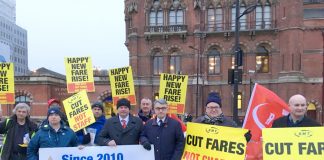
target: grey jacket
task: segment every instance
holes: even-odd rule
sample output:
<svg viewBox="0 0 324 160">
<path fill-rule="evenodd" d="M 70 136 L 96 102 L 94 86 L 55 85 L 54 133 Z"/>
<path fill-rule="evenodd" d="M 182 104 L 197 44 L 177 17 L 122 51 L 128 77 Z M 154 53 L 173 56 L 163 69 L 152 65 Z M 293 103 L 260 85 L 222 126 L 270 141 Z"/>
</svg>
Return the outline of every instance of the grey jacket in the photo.
<svg viewBox="0 0 324 160">
<path fill-rule="evenodd" d="M 223 117 L 221 120 L 217 121 L 213 121 L 211 122 L 207 120 L 205 116 L 201 116 L 194 120 L 195 123 L 199 123 L 210 124 L 222 126 L 233 127 L 237 127 L 237 125 L 231 118 L 224 116 Z"/>
</svg>

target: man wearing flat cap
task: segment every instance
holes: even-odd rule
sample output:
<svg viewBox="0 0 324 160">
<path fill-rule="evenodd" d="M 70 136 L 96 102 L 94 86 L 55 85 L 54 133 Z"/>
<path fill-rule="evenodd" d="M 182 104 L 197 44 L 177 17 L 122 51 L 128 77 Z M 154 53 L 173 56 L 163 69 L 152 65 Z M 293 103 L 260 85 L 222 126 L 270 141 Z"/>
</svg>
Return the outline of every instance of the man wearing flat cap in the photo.
<svg viewBox="0 0 324 160">
<path fill-rule="evenodd" d="M 77 146 L 78 143 L 76 134 L 62 121 L 61 116 L 62 114 L 58 107 L 48 108 L 47 119 L 48 121 L 42 125 L 35 135 L 36 136 L 33 136 L 28 146 L 27 151 L 27 156 L 28 160 L 38 160 L 38 154 L 39 148 L 44 148 L 65 147 L 73 147 Z"/>
<path fill-rule="evenodd" d="M 97 144 L 103 146 L 129 145 L 134 144 L 139 144 L 139 138 L 143 125 L 142 121 L 140 118 L 132 116 L 130 113 L 131 106 L 129 100 L 125 98 L 122 98 L 117 101 L 117 109 L 118 115 L 110 118 L 106 122 L 103 128 L 99 134 L 98 137 Z"/>
<path fill-rule="evenodd" d="M 233 127 L 237 127 L 237 124 L 231 119 L 225 116 L 222 111 L 222 106 L 221 99 L 218 93 L 214 92 L 210 92 L 208 96 L 205 108 L 205 115 L 197 118 L 194 122 L 199 123 L 209 124 L 222 126 Z"/>
</svg>

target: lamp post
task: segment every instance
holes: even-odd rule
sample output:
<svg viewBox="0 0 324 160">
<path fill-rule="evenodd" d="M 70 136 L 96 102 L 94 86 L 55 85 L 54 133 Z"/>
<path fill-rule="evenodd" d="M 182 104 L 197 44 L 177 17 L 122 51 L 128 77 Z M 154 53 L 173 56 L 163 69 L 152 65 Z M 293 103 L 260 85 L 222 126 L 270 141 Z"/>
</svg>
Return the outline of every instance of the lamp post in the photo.
<svg viewBox="0 0 324 160">
<path fill-rule="evenodd" d="M 250 93 L 250 99 L 252 95 L 252 87 L 254 82 L 252 81 L 252 77 L 255 73 L 255 70 L 248 70 L 249 78 L 249 85 L 250 91 L 249 89 Z"/>
<path fill-rule="evenodd" d="M 189 48 L 191 48 L 193 50 L 197 51 L 197 59 L 196 66 L 197 64 L 196 73 L 196 115 L 195 113 L 196 118 L 198 117 L 198 113 L 199 103 L 198 104 L 199 98 L 199 85 L 198 87 L 199 83 L 199 66 L 200 54 L 199 56 L 200 52 L 199 49 L 196 48 L 192 46 L 189 46 Z"/>
<path fill-rule="evenodd" d="M 235 29 L 235 54 L 234 69 L 234 73 L 233 78 L 234 76 L 233 97 L 234 95 L 233 102 L 234 100 L 233 107 L 233 120 L 239 124 L 240 124 L 238 116 L 238 94 L 239 72 L 238 64 L 239 58 L 239 54 L 240 50 L 239 43 L 239 20 L 242 16 L 247 14 L 250 13 L 255 10 L 256 6 L 256 5 L 251 6 L 244 10 L 242 14 L 240 14 L 240 0 L 236 0 L 236 10 Z M 242 59 L 242 56 L 241 57 Z"/>
</svg>

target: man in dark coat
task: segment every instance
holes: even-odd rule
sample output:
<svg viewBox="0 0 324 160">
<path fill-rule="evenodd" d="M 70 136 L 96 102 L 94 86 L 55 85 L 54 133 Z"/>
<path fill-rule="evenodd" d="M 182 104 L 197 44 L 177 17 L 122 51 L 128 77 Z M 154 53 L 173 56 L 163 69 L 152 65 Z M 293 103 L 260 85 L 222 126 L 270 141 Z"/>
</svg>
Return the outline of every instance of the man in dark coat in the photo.
<svg viewBox="0 0 324 160">
<path fill-rule="evenodd" d="M 140 109 L 138 113 L 138 117 L 142 119 L 140 120 L 142 120 L 144 124 L 150 119 L 153 117 L 152 105 L 152 101 L 148 98 L 143 98 L 141 101 L 140 105 Z"/>
<path fill-rule="evenodd" d="M 292 96 L 289 100 L 288 104 L 290 109 L 290 114 L 286 116 L 281 117 L 273 121 L 272 128 L 291 127 L 308 127 L 321 126 L 319 123 L 314 120 L 310 118 L 306 117 L 307 107 L 306 98 L 303 96 L 299 94 Z"/>
<path fill-rule="evenodd" d="M 130 113 L 130 109 L 131 105 L 129 100 L 125 98 L 124 98 L 117 100 L 117 107 L 118 115 L 107 120 L 103 128 L 99 134 L 98 137 L 97 144 L 103 146 L 129 145 L 135 144 L 139 144 L 139 139 L 140 133 L 143 127 L 142 121 L 140 118 L 132 116 Z"/>
<path fill-rule="evenodd" d="M 140 141 L 144 148 L 151 151 L 151 144 L 153 144 L 154 148 L 155 160 L 180 160 L 184 149 L 184 136 L 181 128 L 181 124 L 177 121 L 167 116 L 168 108 L 167 102 L 163 99 L 160 99 L 154 102 L 154 110 L 157 117 L 148 121 L 147 121 L 141 134 Z"/>
<path fill-rule="evenodd" d="M 37 125 L 29 119 L 30 107 L 25 103 L 18 103 L 15 107 L 13 111 L 14 115 L 8 119 L 5 120 L 0 123 L 0 134 L 4 134 L 5 136 L 2 149 L 1 152 L 1 157 L 0 159 L 5 160 L 22 160 L 26 159 L 26 155 L 27 145 L 29 142 L 29 140 L 34 133 L 37 129 Z"/>
<path fill-rule="evenodd" d="M 222 106 L 221 99 L 218 93 L 214 92 L 210 92 L 212 93 L 209 93 L 205 107 L 205 115 L 197 118 L 194 122 L 199 123 L 209 124 L 221 126 L 233 127 L 237 127 L 237 125 L 233 120 L 228 117 L 225 116 L 222 111 Z"/>
</svg>

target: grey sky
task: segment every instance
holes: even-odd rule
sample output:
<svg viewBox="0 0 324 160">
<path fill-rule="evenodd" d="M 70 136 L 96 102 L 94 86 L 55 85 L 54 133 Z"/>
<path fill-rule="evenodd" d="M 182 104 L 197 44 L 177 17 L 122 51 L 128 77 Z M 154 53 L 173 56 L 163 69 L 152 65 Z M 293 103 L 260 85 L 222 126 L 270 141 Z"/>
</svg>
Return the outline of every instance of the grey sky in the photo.
<svg viewBox="0 0 324 160">
<path fill-rule="evenodd" d="M 120 0 L 16 0 L 16 13 L 17 25 L 27 29 L 28 33 L 29 70 L 35 70 L 41 67 L 44 67 L 60 73 L 65 74 L 64 61 L 64 57 L 87 56 L 91 56 L 94 67 L 95 66 L 101 67 L 101 69 L 108 69 L 126 66 L 129 64 L 127 49 L 124 44 L 125 40 L 124 12 L 124 1 Z"/>
</svg>

